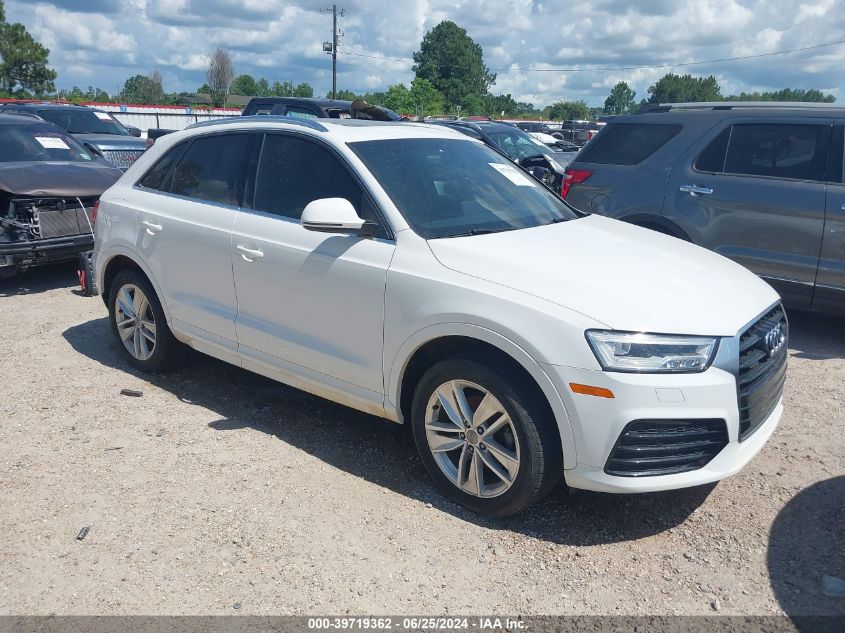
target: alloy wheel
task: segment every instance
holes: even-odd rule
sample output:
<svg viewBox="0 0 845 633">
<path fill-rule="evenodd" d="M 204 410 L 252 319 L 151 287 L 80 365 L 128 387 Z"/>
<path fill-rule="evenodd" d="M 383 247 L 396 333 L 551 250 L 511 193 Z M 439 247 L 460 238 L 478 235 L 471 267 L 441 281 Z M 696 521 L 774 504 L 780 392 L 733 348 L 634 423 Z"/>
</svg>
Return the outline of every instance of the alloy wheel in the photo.
<svg viewBox="0 0 845 633">
<path fill-rule="evenodd" d="M 499 496 L 508 490 L 516 479 L 520 464 L 520 448 L 514 424 L 501 402 L 485 388 L 469 381 L 452 380 L 439 386 L 429 399 L 425 419 L 425 432 L 429 448 L 440 470 L 460 490 L 476 497 L 487 498 Z"/>
<path fill-rule="evenodd" d="M 154 352 L 156 341 L 156 328 L 155 317 L 149 300 L 141 289 L 133 284 L 126 284 L 121 287 L 116 294 L 114 315 L 118 334 L 126 349 L 135 358 L 142 361 L 148 360 Z"/>
</svg>

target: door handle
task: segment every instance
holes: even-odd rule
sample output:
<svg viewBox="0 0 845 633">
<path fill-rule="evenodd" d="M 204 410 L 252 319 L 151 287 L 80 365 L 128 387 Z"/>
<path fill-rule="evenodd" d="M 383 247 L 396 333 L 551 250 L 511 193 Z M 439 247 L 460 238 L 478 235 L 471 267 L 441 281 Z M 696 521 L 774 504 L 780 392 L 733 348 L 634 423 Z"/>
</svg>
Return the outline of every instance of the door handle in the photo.
<svg viewBox="0 0 845 633">
<path fill-rule="evenodd" d="M 845 204 L 844 202 L 841 206 L 841 210 L 844 211 L 845 211 Z"/>
<path fill-rule="evenodd" d="M 142 221 L 142 225 L 146 228 L 146 232 L 150 235 L 153 235 L 158 232 L 162 231 L 162 225 L 151 222 L 146 220 Z"/>
<path fill-rule="evenodd" d="M 264 255 L 262 251 L 257 249 L 252 249 L 247 247 L 243 245 L 239 245 L 235 248 L 240 252 L 243 259 L 247 262 L 252 262 L 256 259 L 262 258 Z"/>
<path fill-rule="evenodd" d="M 713 194 L 713 189 L 708 187 L 704 187 L 695 185 L 683 185 L 679 188 L 681 192 L 684 192 L 688 193 L 692 196 L 707 195 Z"/>
</svg>

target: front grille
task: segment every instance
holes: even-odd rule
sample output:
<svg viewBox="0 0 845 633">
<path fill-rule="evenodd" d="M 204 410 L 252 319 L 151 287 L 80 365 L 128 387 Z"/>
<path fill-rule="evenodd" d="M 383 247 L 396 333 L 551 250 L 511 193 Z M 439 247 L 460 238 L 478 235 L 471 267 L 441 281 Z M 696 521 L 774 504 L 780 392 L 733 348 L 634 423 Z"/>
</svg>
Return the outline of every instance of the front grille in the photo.
<svg viewBox="0 0 845 633">
<path fill-rule="evenodd" d="M 105 159 L 107 160 L 117 167 L 122 169 L 126 169 L 129 167 L 140 157 L 144 150 L 139 149 L 137 150 L 103 150 L 102 153 Z"/>
<path fill-rule="evenodd" d="M 788 323 L 782 306 L 778 305 L 743 332 L 740 337 L 739 371 L 737 378 L 739 417 L 740 424 L 739 440 L 743 441 L 756 431 L 774 410 L 781 397 L 786 377 L 788 338 Z"/>
<path fill-rule="evenodd" d="M 632 477 L 654 476 L 680 473 L 699 469 L 712 460 L 729 443 L 726 422 L 721 419 L 693 419 L 689 420 L 636 420 L 626 425 L 616 442 L 605 466 L 605 472 L 610 475 Z"/>
<path fill-rule="evenodd" d="M 80 199 L 85 211 L 80 206 L 80 201 L 75 198 L 45 198 L 43 199 L 17 199 L 13 201 L 16 207 L 16 214 L 22 219 L 31 218 L 35 233 L 40 238 L 48 238 L 63 237 L 91 233 L 93 223 L 92 212 L 96 198 L 86 198 Z"/>
</svg>

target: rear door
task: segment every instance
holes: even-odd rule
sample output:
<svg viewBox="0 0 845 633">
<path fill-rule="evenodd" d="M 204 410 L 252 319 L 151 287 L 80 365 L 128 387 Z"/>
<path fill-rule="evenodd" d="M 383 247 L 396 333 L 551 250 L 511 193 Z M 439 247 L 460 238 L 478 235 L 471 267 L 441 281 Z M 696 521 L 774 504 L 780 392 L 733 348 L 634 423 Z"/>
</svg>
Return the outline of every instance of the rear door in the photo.
<svg viewBox="0 0 845 633">
<path fill-rule="evenodd" d="M 232 233 L 243 185 L 245 157 L 251 133 L 225 133 L 195 137 L 172 149 L 138 183 L 139 228 L 137 248 L 150 268 L 163 293 L 176 327 L 237 358 L 235 319 L 237 309 L 230 253 Z"/>
<path fill-rule="evenodd" d="M 712 131 L 688 150 L 673 168 L 664 200 L 663 215 L 683 228 L 695 243 L 733 259 L 767 280 L 790 305 L 801 308 L 811 307 L 824 223 L 826 178 L 832 120 L 817 118 L 795 120 L 769 117 L 737 117 Z"/>
<path fill-rule="evenodd" d="M 838 120 L 833 128 L 826 198 L 826 214 L 825 225 L 813 304 L 815 310 L 841 314 L 845 314 L 845 173 L 843 165 L 843 145 L 845 145 L 845 120 Z"/>
<path fill-rule="evenodd" d="M 633 122 L 609 123 L 604 130 L 583 147 L 567 168 L 569 186 L 565 197 L 567 201 L 579 210 L 631 221 L 659 218 L 665 184 L 669 175 L 669 168 L 683 139 L 682 126 L 676 123 Z"/>
</svg>

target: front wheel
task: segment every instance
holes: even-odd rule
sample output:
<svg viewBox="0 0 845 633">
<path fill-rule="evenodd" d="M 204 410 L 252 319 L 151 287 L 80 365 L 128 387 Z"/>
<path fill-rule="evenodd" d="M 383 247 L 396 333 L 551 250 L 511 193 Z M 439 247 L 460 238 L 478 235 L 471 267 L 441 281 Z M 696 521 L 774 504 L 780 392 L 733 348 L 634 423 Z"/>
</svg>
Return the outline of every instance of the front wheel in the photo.
<svg viewBox="0 0 845 633">
<path fill-rule="evenodd" d="M 522 375 L 507 369 L 491 369 L 486 365 L 469 359 L 448 359 L 435 364 L 422 377 L 414 395 L 411 424 L 416 445 L 427 471 L 445 494 L 468 508 L 487 515 L 501 517 L 516 514 L 545 496 L 560 479 L 562 472 L 562 454 L 559 436 L 553 418 L 538 389 L 531 387 Z"/>
</svg>

